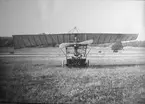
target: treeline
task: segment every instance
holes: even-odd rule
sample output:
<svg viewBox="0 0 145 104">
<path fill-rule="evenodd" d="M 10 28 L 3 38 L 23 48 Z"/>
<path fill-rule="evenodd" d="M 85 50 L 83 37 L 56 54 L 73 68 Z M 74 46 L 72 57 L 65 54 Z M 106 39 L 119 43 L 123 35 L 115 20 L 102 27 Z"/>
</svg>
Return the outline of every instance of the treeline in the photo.
<svg viewBox="0 0 145 104">
<path fill-rule="evenodd" d="M 123 43 L 123 45 L 124 47 L 128 46 L 137 47 L 145 47 L 145 41 L 133 41 L 131 42 L 127 42 Z"/>
<path fill-rule="evenodd" d="M 0 47 L 12 47 L 13 45 L 13 38 L 11 37 L 0 37 Z"/>
<path fill-rule="evenodd" d="M 139 41 L 135 40 L 137 41 L 124 42 L 122 42 L 123 47 L 131 46 L 132 47 L 145 47 L 145 41 Z M 108 47 L 113 45 L 117 43 L 106 43 L 104 44 L 92 45 L 93 46 L 104 47 Z"/>
</svg>

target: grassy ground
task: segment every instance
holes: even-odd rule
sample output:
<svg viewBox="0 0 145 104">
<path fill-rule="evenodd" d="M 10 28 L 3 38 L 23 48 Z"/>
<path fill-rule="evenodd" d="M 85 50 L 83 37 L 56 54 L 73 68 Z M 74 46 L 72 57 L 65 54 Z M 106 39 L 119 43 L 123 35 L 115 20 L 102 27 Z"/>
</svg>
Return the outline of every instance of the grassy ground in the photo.
<svg viewBox="0 0 145 104">
<path fill-rule="evenodd" d="M 68 103 L 77 104 L 75 103 L 98 104 L 144 104 L 145 100 L 145 66 L 115 67 L 103 68 L 105 67 L 99 68 L 95 67 L 79 69 L 75 68 L 71 68 L 51 67 L 47 64 L 41 63 L 40 64 L 36 63 L 21 62 L 17 63 L 7 63 L 0 65 L 3 70 L 1 74 L 1 91 L 4 93 L 1 93 L 1 99 L 10 102 L 32 102 L 36 103 L 40 102 L 51 103 Z"/>
<path fill-rule="evenodd" d="M 110 50 L 102 49 L 102 53 L 97 53 L 98 49 L 92 52 L 96 52 L 97 56 L 90 56 L 88 57 L 92 63 L 91 67 L 87 68 L 64 68 L 60 67 L 62 58 L 57 57 L 41 56 L 36 56 L 30 57 L 31 56 L 22 57 L 24 56 L 18 57 L 11 56 L 9 57 L 0 57 L 0 80 L 1 78 L 0 85 L 0 101 L 13 102 L 22 102 L 31 103 L 29 102 L 37 103 L 41 102 L 50 103 L 60 103 L 83 104 L 143 104 L 145 103 L 145 58 L 143 54 L 144 51 L 141 48 L 135 49 L 126 48 L 124 52 L 116 53 L 112 54 Z M 16 52 L 34 52 L 39 49 L 33 50 L 21 50 Z M 41 49 L 41 51 L 39 50 L 39 54 L 45 52 L 49 51 Z M 140 65 L 128 66 L 130 64 L 144 64 L 144 65 Z M 53 49 L 48 52 L 54 53 L 57 49 Z M 125 65 L 120 67 L 115 64 Z M 113 65 L 109 67 L 102 65 Z M 108 56 L 109 53 L 112 56 Z"/>
</svg>

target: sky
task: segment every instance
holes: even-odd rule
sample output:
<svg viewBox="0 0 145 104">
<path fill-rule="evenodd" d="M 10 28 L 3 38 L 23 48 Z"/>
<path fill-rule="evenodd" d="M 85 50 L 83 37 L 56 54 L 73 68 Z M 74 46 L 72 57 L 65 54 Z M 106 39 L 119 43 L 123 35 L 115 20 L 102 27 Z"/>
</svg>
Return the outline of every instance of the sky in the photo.
<svg viewBox="0 0 145 104">
<path fill-rule="evenodd" d="M 72 28 L 76 27 L 78 28 L 80 32 L 95 33 L 135 33 L 139 34 L 138 40 L 145 40 L 145 1 L 141 0 L 0 0 L 0 36 L 10 36 L 18 34 L 28 34 L 51 33 L 66 33 L 72 29 Z"/>
</svg>

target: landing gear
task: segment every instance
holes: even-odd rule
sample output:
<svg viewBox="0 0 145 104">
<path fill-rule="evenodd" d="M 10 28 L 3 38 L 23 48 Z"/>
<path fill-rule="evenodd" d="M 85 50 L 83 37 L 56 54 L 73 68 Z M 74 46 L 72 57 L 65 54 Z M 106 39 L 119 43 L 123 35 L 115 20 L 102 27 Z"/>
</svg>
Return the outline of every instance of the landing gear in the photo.
<svg viewBox="0 0 145 104">
<path fill-rule="evenodd" d="M 65 59 L 64 61 L 63 59 L 61 65 L 63 67 L 65 67 L 66 63 Z"/>
<path fill-rule="evenodd" d="M 89 67 L 89 60 L 83 59 L 68 59 L 66 60 L 62 60 L 61 66 L 63 67 L 67 66 L 68 67 Z"/>
<path fill-rule="evenodd" d="M 87 52 L 87 48 L 88 44 L 87 43 L 83 43 L 75 44 L 77 43 L 72 43 L 67 46 L 66 44 L 65 48 L 66 52 L 62 52 L 65 54 L 66 58 L 65 62 L 64 59 L 61 64 L 62 67 L 66 66 L 69 67 L 88 67 L 89 65 L 89 60 L 87 60 L 87 56 L 90 50 Z"/>
</svg>

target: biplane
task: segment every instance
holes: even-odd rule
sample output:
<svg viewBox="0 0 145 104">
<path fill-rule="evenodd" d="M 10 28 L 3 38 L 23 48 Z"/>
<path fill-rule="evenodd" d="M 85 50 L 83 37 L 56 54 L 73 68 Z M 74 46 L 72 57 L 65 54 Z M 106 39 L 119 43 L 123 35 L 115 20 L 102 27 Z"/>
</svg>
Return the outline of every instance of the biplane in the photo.
<svg viewBox="0 0 145 104">
<path fill-rule="evenodd" d="M 13 35 L 14 49 L 16 49 L 28 47 L 48 47 L 52 46 L 52 47 L 60 45 L 59 46 L 59 47 L 63 52 L 66 58 L 67 59 L 62 61 L 62 66 L 75 67 L 84 67 L 89 66 L 89 60 L 87 60 L 87 56 L 90 50 L 88 50 L 88 46 L 91 44 L 96 44 L 113 43 L 125 41 L 128 41 L 137 39 L 138 35 L 139 34 L 130 34 L 112 33 L 75 33 L 71 32 L 73 33 L 68 33 L 50 34 L 41 34 L 33 35 L 35 34 L 23 35 Z M 61 49 L 65 48 L 65 52 Z M 73 30 L 74 30 L 77 28 L 75 27 Z"/>
</svg>

